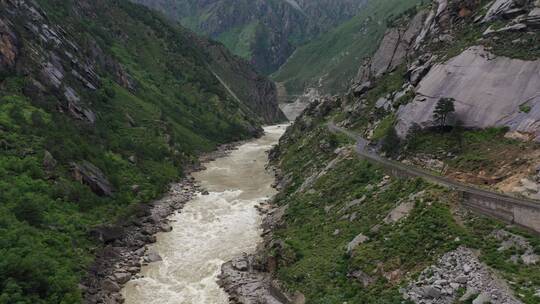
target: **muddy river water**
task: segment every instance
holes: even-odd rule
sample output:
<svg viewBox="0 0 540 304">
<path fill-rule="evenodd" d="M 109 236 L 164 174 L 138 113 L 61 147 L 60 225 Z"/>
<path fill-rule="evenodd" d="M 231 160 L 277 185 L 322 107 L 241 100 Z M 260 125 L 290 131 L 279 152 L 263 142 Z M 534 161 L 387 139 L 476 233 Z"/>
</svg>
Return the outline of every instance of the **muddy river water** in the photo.
<svg viewBox="0 0 540 304">
<path fill-rule="evenodd" d="M 223 263 L 245 252 L 252 252 L 260 240 L 260 232 L 259 227 L 261 219 L 254 206 L 274 195 L 275 191 L 271 186 L 274 180 L 273 175 L 264 168 L 267 163 L 267 152 L 279 139 L 285 130 L 285 125 L 265 127 L 265 135 L 258 139 L 245 143 L 229 155 L 206 164 L 207 169 L 194 174 L 195 179 L 210 193 L 206 195 L 199 194 L 178 213 L 171 217 L 172 232 L 157 234 L 157 242 L 148 249 L 158 252 L 163 260 L 143 267 L 141 273 L 144 277 L 128 282 L 122 292 L 128 304 L 221 304 L 228 303 L 227 294 L 215 283 Z"/>
</svg>

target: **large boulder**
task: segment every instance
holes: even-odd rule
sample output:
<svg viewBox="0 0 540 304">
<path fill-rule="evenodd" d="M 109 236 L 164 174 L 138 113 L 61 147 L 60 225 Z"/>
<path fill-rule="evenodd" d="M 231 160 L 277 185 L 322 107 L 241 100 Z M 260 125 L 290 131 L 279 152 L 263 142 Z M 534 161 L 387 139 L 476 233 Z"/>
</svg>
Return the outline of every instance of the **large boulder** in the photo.
<svg viewBox="0 0 540 304">
<path fill-rule="evenodd" d="M 103 196 L 111 196 L 113 192 L 113 187 L 104 174 L 101 170 L 89 162 L 88 161 L 84 161 L 80 163 L 71 162 L 72 175 L 74 179 L 84 184 L 89 186 L 92 191 L 98 195 Z"/>
<path fill-rule="evenodd" d="M 456 111 L 455 116 L 465 127 L 482 128 L 497 126 L 508 126 L 510 130 L 533 135 L 536 139 L 540 139 L 540 91 L 540 60 L 528 61 L 494 56 L 480 46 L 470 48 L 447 62 L 433 66 L 429 72 L 422 80 L 416 89 L 417 97 L 410 103 L 399 108 L 396 129 L 399 136 L 404 137 L 415 122 L 422 127 L 429 127 L 434 125 L 433 116 L 434 109 L 440 98 L 454 98 Z"/>
</svg>

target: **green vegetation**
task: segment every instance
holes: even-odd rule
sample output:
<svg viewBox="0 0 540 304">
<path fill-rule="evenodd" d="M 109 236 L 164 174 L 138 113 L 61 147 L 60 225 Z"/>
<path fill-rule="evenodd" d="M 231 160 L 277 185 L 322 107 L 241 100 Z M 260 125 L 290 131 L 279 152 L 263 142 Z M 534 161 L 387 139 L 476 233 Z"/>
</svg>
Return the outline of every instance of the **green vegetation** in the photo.
<svg viewBox="0 0 540 304">
<path fill-rule="evenodd" d="M 438 123 L 440 128 L 446 126 L 448 118 L 448 116 L 455 112 L 454 99 L 452 98 L 441 98 L 437 103 L 433 113 L 433 119 Z"/>
<path fill-rule="evenodd" d="M 350 128 L 361 133 L 368 131 L 372 124 L 377 124 L 373 135 L 375 140 L 381 139 L 386 133 L 389 127 L 394 125 L 396 119 L 395 114 L 389 113 L 385 109 L 376 109 L 376 103 L 379 99 L 387 96 L 388 94 L 400 91 L 405 81 L 405 66 L 400 66 L 395 71 L 386 74 L 375 80 L 374 87 L 365 94 L 362 101 L 363 107 L 361 111 L 355 113 L 347 114 L 336 112 L 333 120 L 337 122 L 347 119 L 351 120 L 352 124 Z M 355 96 L 348 96 L 343 100 L 347 103 L 353 104 L 359 102 Z M 409 94 L 405 94 L 404 97 L 410 96 Z"/>
<path fill-rule="evenodd" d="M 400 150 L 401 141 L 397 134 L 396 130 L 395 130 L 394 126 L 390 126 L 386 131 L 384 136 L 382 139 L 382 143 L 381 150 L 389 157 L 393 157 L 397 156 Z"/>
<path fill-rule="evenodd" d="M 465 172 L 475 172 L 482 170 L 489 174 L 495 173 L 501 168 L 503 164 L 509 164 L 518 165 L 524 161 L 523 157 L 534 150 L 538 148 L 537 144 L 526 143 L 518 140 L 510 139 L 504 137 L 507 131 L 505 128 L 491 128 L 483 130 L 468 130 L 458 127 L 449 132 L 442 133 L 431 130 L 418 130 L 409 135 L 403 152 L 407 155 L 426 154 L 442 160 L 454 170 Z"/>
<path fill-rule="evenodd" d="M 540 282 L 540 265 L 527 265 L 511 262 L 508 258 L 517 251 L 510 249 L 501 253 L 500 244 L 490 233 L 505 226 L 501 223 L 465 212 L 457 206 L 457 194 L 417 179 L 385 178 L 384 169 L 355 157 L 353 151 L 350 157 L 345 157 L 304 191 L 298 191 L 306 178 L 324 168 L 336 156 L 333 152 L 335 145 L 328 150 L 320 143 L 333 142 L 346 147 L 351 143 L 332 140 L 333 135 L 324 130 L 324 121 L 319 120 L 313 129 L 307 130 L 298 122 L 285 135 L 287 140 L 281 143 L 280 167 L 290 183 L 275 197 L 278 205 L 288 205 L 284 225 L 276 230 L 274 238 L 283 242 L 283 248 L 268 253 L 278 258 L 278 278 L 290 292 L 299 291 L 305 295 L 308 303 L 340 304 L 345 303 L 404 303 L 399 290 L 428 266 L 432 264 L 442 255 L 461 246 L 480 250 L 480 258 L 507 280 L 516 283 L 511 285 L 524 303 L 536 303 L 537 299 L 533 295 Z M 386 223 L 382 221 L 390 211 L 402 202 L 412 202 L 414 206 L 409 216 L 395 223 Z M 469 132 L 465 137 L 472 142 L 479 142 L 499 136 L 500 132 L 493 130 Z M 370 238 L 356 248 L 349 257 L 346 253 L 346 246 L 359 232 Z M 536 253 L 540 253 L 539 238 L 519 229 L 510 228 L 511 232 L 524 236 L 532 245 Z M 368 275 L 372 282 L 366 287 L 350 276 L 351 272 L 359 270 Z M 359 204 L 349 204 L 355 200 L 360 200 Z"/>
<path fill-rule="evenodd" d="M 531 32 L 504 32 L 496 35 L 498 39 L 489 39 L 484 43 L 487 47 L 491 48 L 493 53 L 497 55 L 526 60 L 534 60 L 540 58 L 540 33 L 536 30 Z"/>
<path fill-rule="evenodd" d="M 93 253 L 101 245 L 89 238 L 89 230 L 98 225 L 129 218 L 138 204 L 148 202 L 160 196 L 171 182 L 181 177 L 184 167 L 194 161 L 199 153 L 211 150 L 221 143 L 251 137 L 261 121 L 246 106 L 232 99 L 208 68 L 206 54 L 199 50 L 189 34 L 172 26 L 151 11 L 124 1 L 91 1 L 57 1 L 40 1 L 52 22 L 57 21 L 81 47 L 81 54 L 93 53 L 98 46 L 103 52 L 98 59 L 105 60 L 108 55 L 119 61 L 133 78 L 134 88 L 129 90 L 115 81 L 116 76 L 110 69 L 99 70 L 102 86 L 94 92 L 76 81 L 65 80 L 79 93 L 83 104 L 87 105 L 98 115 L 95 125 L 76 120 L 69 115 L 58 111 L 61 101 L 52 94 L 30 97 L 25 89 L 36 75 L 30 59 L 22 57 L 20 65 L 29 64 L 22 75 L 9 74 L 0 76 L 0 203 L 0 304 L 80 303 L 81 293 L 77 286 L 93 258 Z M 102 170 L 114 188 L 112 197 L 99 196 L 72 178 L 70 162 L 88 161 Z M 49 151 L 57 164 L 43 164 Z M 14 26 L 22 32 L 25 20 L 14 20 Z M 24 45 L 31 45 L 36 41 L 24 41 Z"/>
<path fill-rule="evenodd" d="M 221 42 L 230 50 L 234 53 L 241 57 L 249 60 L 252 56 L 252 44 L 254 40 L 258 25 L 258 22 L 252 22 L 244 27 L 240 27 L 234 28 L 226 32 L 220 34 L 216 39 Z"/>
<path fill-rule="evenodd" d="M 333 2 L 329 1 L 314 1 L 297 3 L 281 0 L 267 0 L 263 2 L 256 2 L 249 0 L 230 0 L 208 1 L 184 0 L 168 1 L 134 0 L 160 11 L 174 21 L 178 21 L 195 32 L 209 36 L 223 43 L 236 54 L 252 62 L 262 73 L 269 74 L 276 71 L 279 67 L 296 48 L 326 31 L 339 25 L 353 17 L 356 12 L 360 11 L 366 1 L 362 0 Z"/>
<path fill-rule="evenodd" d="M 390 132 L 389 130 L 394 126 L 396 119 L 395 115 L 393 114 L 392 114 L 387 116 L 378 124 L 373 133 L 372 140 L 377 140 L 381 139 Z"/>
<path fill-rule="evenodd" d="M 388 0 L 386 1 L 369 1 L 368 5 L 356 16 L 351 20 L 297 49 L 293 56 L 272 76 L 277 82 L 283 82 L 290 94 L 297 94 L 302 92 L 306 86 L 317 84 L 320 78 L 324 77 L 323 88 L 330 93 L 343 92 L 348 88 L 350 81 L 356 74 L 363 60 L 371 55 L 377 50 L 379 41 L 382 37 L 388 24 L 380 20 L 390 20 L 425 1 L 419 0 Z"/>
<path fill-rule="evenodd" d="M 527 104 L 523 104 L 522 106 L 521 104 L 519 108 L 521 112 L 528 113 L 531 111 L 531 106 Z"/>
</svg>

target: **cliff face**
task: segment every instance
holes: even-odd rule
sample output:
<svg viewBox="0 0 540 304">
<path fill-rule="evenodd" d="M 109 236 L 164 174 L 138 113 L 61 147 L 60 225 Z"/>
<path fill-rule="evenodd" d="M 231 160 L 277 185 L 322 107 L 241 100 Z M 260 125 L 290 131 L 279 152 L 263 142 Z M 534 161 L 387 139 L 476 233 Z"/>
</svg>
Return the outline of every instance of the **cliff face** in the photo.
<svg viewBox="0 0 540 304">
<path fill-rule="evenodd" d="M 398 121 L 395 129 L 404 137 L 414 122 L 426 128 L 435 125 L 433 118 L 433 112 L 437 103 L 440 98 L 453 98 L 455 102 L 455 119 L 459 119 L 463 126 L 474 128 L 483 128 L 497 126 L 507 126 L 513 131 L 531 135 L 535 140 L 540 140 L 540 91 L 540 60 L 529 61 L 496 56 L 488 52 L 482 46 L 475 46 L 468 49 L 459 55 L 446 62 L 434 65 L 429 72 L 421 81 L 416 89 L 417 97 L 410 103 L 400 108 L 397 113 Z"/>
<path fill-rule="evenodd" d="M 287 60 L 297 46 L 327 30 L 340 24 L 354 16 L 367 1 L 363 0 L 349 0 L 336 2 L 328 0 L 306 1 L 294 1 L 276 0 L 268 1 L 258 0 L 254 1 L 218 0 L 203 1 L 181 0 L 170 1 L 156 0 L 133 0 L 136 2 L 161 11 L 170 18 L 177 21 L 199 33 L 203 33 L 222 42 L 231 50 L 250 61 L 260 71 L 267 73 L 273 72 Z"/>
<path fill-rule="evenodd" d="M 400 90 L 380 100 L 380 104 L 393 103 L 396 110 L 396 131 L 403 139 L 414 124 L 424 128 L 435 126 L 434 112 L 437 102 L 442 98 L 451 98 L 455 104 L 455 112 L 452 118 L 464 127 L 471 128 L 508 127 L 510 131 L 538 139 L 540 122 L 538 112 L 540 80 L 538 54 L 539 33 L 536 15 L 540 4 L 531 1 L 515 2 L 507 1 L 506 7 L 498 2 L 491 5 L 485 16 L 478 13 L 479 3 L 439 1 L 436 7 L 430 12 L 421 11 L 407 23 L 406 28 L 397 27 L 387 31 L 376 53 L 358 72 L 356 92 L 361 95 L 361 90 L 369 88 L 372 81 L 402 65 L 406 65 L 408 79 Z M 413 99 L 402 103 L 397 100 L 407 94 Z M 495 20 L 500 23 L 496 31 L 493 24 Z M 447 49 L 452 43 L 458 47 Z M 477 25 L 470 20 L 474 15 Z M 521 48 L 521 50 L 512 52 L 512 48 Z M 472 37 L 479 39 L 473 43 Z M 509 11 L 521 13 L 504 13 Z"/>
</svg>

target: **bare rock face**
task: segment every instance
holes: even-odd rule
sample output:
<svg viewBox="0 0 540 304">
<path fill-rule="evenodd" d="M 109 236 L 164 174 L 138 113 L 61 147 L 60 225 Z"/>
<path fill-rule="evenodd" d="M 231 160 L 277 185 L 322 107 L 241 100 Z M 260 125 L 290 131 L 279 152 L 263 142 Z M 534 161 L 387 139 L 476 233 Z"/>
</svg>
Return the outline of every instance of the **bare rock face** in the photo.
<svg viewBox="0 0 540 304">
<path fill-rule="evenodd" d="M 482 128 L 497 126 L 508 126 L 510 130 L 533 135 L 538 141 L 540 137 L 540 85 L 540 60 L 528 61 L 495 56 L 486 51 L 482 46 L 472 47 L 445 63 L 433 66 L 429 72 L 422 80 L 416 90 L 417 96 L 414 101 L 399 108 L 396 130 L 400 136 L 405 136 L 409 128 L 416 123 L 423 127 L 433 126 L 433 111 L 439 98 L 455 98 L 455 119 L 460 121 L 465 127 Z"/>
<path fill-rule="evenodd" d="M 428 11 L 422 10 L 414 16 L 407 26 L 392 28 L 387 30 L 380 44 L 378 49 L 372 58 L 365 60 L 358 70 L 352 89 L 355 94 L 359 96 L 369 90 L 372 86 L 371 78 L 379 77 L 385 73 L 392 71 L 405 62 L 412 53 L 419 39 L 421 35 L 425 36 L 424 29 L 429 21 L 430 16 Z"/>
<path fill-rule="evenodd" d="M 379 48 L 372 60 L 370 70 L 371 68 L 371 74 L 376 77 L 380 76 L 386 72 L 391 71 L 404 62 L 411 49 L 412 44 L 422 29 L 424 21 L 427 16 L 427 11 L 421 11 L 410 21 L 408 27 L 404 28 L 393 28 L 388 30 L 383 38 Z M 363 74 L 361 71 L 359 74 Z"/>
<path fill-rule="evenodd" d="M 347 253 L 350 257 L 353 253 L 353 252 L 359 245 L 364 243 L 368 241 L 369 239 L 370 238 L 364 235 L 365 234 L 359 233 L 347 246 Z"/>
<path fill-rule="evenodd" d="M 417 280 L 405 288 L 401 290 L 403 297 L 415 303 L 432 304 L 447 304 L 456 303 L 459 297 L 459 302 L 473 301 L 471 303 L 515 304 L 523 303 L 513 296 L 509 288 L 491 272 L 489 268 L 479 261 L 474 252 L 467 248 L 461 247 L 453 251 L 449 252 L 442 256 L 436 264 L 429 267 L 422 272 Z M 460 290 L 466 290 L 465 294 L 461 295 Z"/>
<path fill-rule="evenodd" d="M 74 179 L 80 182 L 89 186 L 93 192 L 101 196 L 111 196 L 113 192 L 113 188 L 108 180 L 101 170 L 89 162 L 84 161 L 81 163 L 71 163 L 72 168 L 72 172 Z"/>
<path fill-rule="evenodd" d="M 499 18 L 505 18 L 514 17 L 524 12 L 525 4 L 529 1 L 521 0 L 496 0 L 491 6 L 488 11 L 483 21 L 490 21 Z"/>
<path fill-rule="evenodd" d="M 34 77 L 31 85 L 27 88 L 32 96 L 53 95 L 59 100 L 58 108 L 75 118 L 91 124 L 95 124 L 96 116 L 90 108 L 90 100 L 83 100 L 81 92 L 77 92 L 74 88 L 80 91 L 86 89 L 93 91 L 97 90 L 101 84 L 100 78 L 97 73 L 98 68 L 97 63 L 90 60 L 81 52 L 83 48 L 69 38 L 69 33 L 59 25 L 51 22 L 44 11 L 34 1 L 0 1 L 0 73 L 14 68 L 17 61 L 21 63 L 17 67 L 17 72 L 28 73 Z"/>
<path fill-rule="evenodd" d="M 6 21 L 0 19 L 0 72 L 13 68 L 15 64 L 19 52 L 18 45 L 18 40 L 16 34 L 11 30 Z"/>
</svg>

